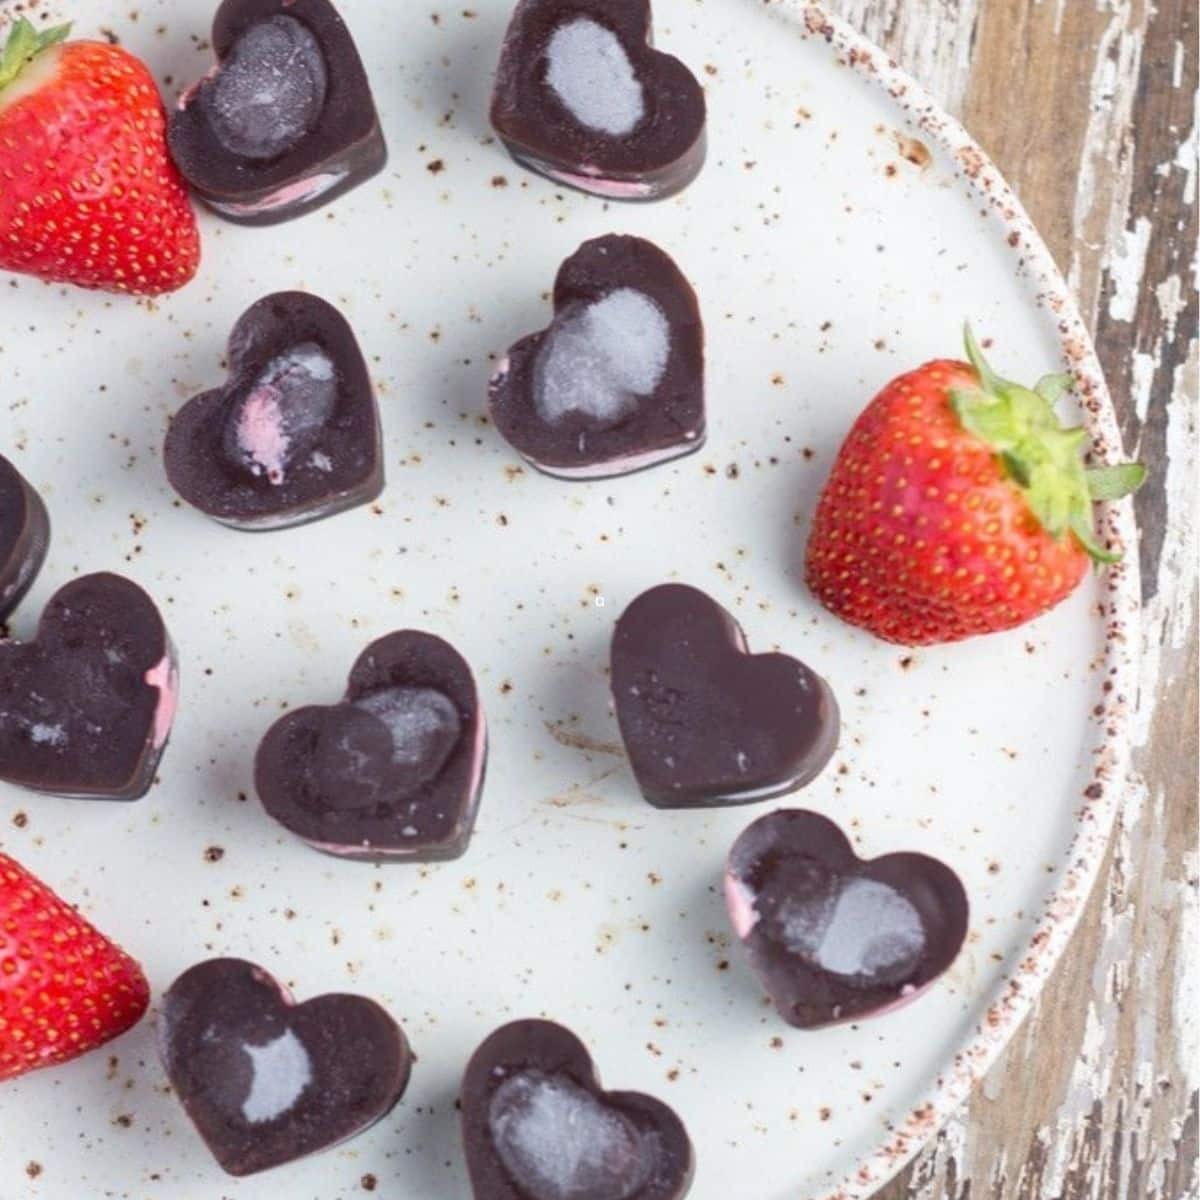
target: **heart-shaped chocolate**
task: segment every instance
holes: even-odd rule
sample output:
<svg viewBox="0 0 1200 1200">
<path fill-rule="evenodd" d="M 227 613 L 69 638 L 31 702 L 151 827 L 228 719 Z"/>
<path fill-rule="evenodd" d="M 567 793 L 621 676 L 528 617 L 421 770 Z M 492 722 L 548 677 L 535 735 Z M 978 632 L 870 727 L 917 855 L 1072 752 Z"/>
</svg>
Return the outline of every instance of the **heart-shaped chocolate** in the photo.
<svg viewBox="0 0 1200 1200">
<path fill-rule="evenodd" d="M 329 1148 L 363 1132 L 387 1114 L 404 1094 L 414 1059 L 403 1031 L 382 1007 L 366 997 L 330 993 L 297 1005 L 269 973 L 252 963 L 231 957 L 203 961 L 180 976 L 165 994 L 158 1030 L 160 1055 L 173 1088 L 207 1146 L 225 1171 L 237 1177 L 263 1171 Z"/>
<path fill-rule="evenodd" d="M 695 452 L 705 438 L 704 335 L 696 295 L 671 258 L 653 244 L 637 237 L 610 235 L 588 241 L 561 265 L 554 285 L 554 322 L 546 329 L 522 339 L 510 349 L 489 384 L 489 408 L 498 430 L 526 460 L 545 473 L 568 479 L 601 478 L 625 474 Z"/>
<path fill-rule="evenodd" d="M 140 587 L 121 576 L 104 573 L 80 577 L 60 589 L 45 608 L 33 642 L 0 642 L 0 779 L 38 791 L 69 797 L 136 800 L 148 790 L 171 731 L 178 693 L 178 672 L 174 649 L 156 605 Z"/>
<path fill-rule="evenodd" d="M 165 438 L 164 461 L 171 484 L 188 503 L 229 526 L 247 530 L 280 529 L 320 519 L 373 500 L 383 489 L 382 439 L 377 404 L 366 364 L 351 327 L 333 305 L 306 293 L 288 292 L 266 296 L 246 311 L 234 326 L 228 344 L 229 376 L 225 385 L 189 400 L 173 418 Z"/>
<path fill-rule="evenodd" d="M 651 48 L 652 18 L 650 0 L 520 0 L 505 37 L 494 87 L 491 122 L 514 158 L 523 165 L 565 185 L 612 199 L 654 200 L 676 193 L 693 180 L 703 166 L 706 150 L 706 110 L 703 90 L 688 68 L 676 58 Z"/>
<path fill-rule="evenodd" d="M 432 634 L 401 630 L 379 639 L 366 648 L 353 667 L 344 701 L 332 707 L 309 706 L 292 711 L 275 723 L 263 738 L 256 757 L 255 779 L 259 796 L 269 815 L 314 847 L 338 856 L 368 861 L 431 861 L 459 857 L 469 844 L 482 790 L 487 754 L 486 722 L 470 667 L 451 645 Z"/>
<path fill-rule="evenodd" d="M 746 947 L 751 964 L 783 1019 L 796 1027 L 813 1028 L 882 1013 L 913 1000 L 952 964 L 963 943 L 968 924 L 968 900 L 960 879 L 946 864 L 923 854 L 903 852 L 861 861 L 838 826 L 818 813 L 802 810 L 780 810 L 754 821 L 735 842 L 726 866 L 725 895 L 732 926 Z"/>
<path fill-rule="evenodd" d="M 774 797 L 803 787 L 818 775 L 835 751 L 839 730 L 839 709 L 828 683 L 800 661 L 780 653 L 749 655 L 744 635 L 733 616 L 703 592 L 683 584 L 665 584 L 641 593 L 616 622 L 611 654 L 611 682 L 619 725 L 635 776 L 647 800 L 660 807 L 695 807 L 747 803 Z"/>
<path fill-rule="evenodd" d="M 671 1108 L 653 1097 L 635 1092 L 603 1091 L 587 1047 L 569 1030 L 545 1020 L 518 1020 L 495 1031 L 478 1047 L 465 1072 L 461 1097 L 463 1139 L 475 1200 L 682 1200 L 691 1186 L 694 1154 L 685 1127 Z"/>
<path fill-rule="evenodd" d="M 18 605 L 35 579 L 44 562 L 49 542 L 50 530 L 47 512 L 39 494 L 4 456 L 0 454 L 0 621 L 4 620 Z"/>
<path fill-rule="evenodd" d="M 351 34 L 330 0 L 224 0 L 213 20 L 212 43 L 218 61 L 211 71 L 184 94 L 168 123 L 168 146 L 182 174 L 205 202 L 218 213 L 242 224 L 269 224 L 291 219 L 325 204 L 376 174 L 386 164 L 387 150 L 365 72 Z"/>
</svg>

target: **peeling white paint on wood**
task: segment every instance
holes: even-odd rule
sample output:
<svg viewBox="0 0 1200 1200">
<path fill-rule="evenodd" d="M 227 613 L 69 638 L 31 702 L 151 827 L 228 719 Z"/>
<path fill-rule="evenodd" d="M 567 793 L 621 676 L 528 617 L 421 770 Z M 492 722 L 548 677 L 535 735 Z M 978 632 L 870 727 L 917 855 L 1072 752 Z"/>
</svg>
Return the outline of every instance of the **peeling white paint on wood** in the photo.
<svg viewBox="0 0 1200 1200">
<path fill-rule="evenodd" d="M 1136 772 L 1102 879 L 1075 939 L 1025 1025 L 967 1106 L 878 1200 L 1182 1200 L 1196 1194 L 1200 981 L 1192 949 L 1197 943 L 1195 820 L 1197 627 L 1196 423 L 1198 380 L 1194 250 L 1197 189 L 1195 4 L 1187 0 L 979 0 L 958 10 L 940 0 L 846 0 L 838 12 L 878 41 L 968 122 L 1012 179 L 1029 183 L 1022 196 L 1049 236 L 1090 324 L 1102 332 L 1101 349 L 1128 421 L 1129 451 L 1147 455 L 1156 471 L 1142 532 L 1154 558 L 1142 560 L 1145 592 L 1140 705 L 1133 727 Z M 1031 161 L 1031 145 L 1049 161 Z"/>
<path fill-rule="evenodd" d="M 1151 234 L 1150 220 L 1140 216 L 1131 228 L 1123 230 L 1119 245 L 1109 265 L 1113 286 L 1109 304 L 1109 315 L 1115 320 L 1130 321 L 1134 319 L 1136 306 L 1141 286 Z"/>
<path fill-rule="evenodd" d="M 925 0 L 917 4 L 879 3 L 875 0 L 847 0 L 830 6 L 849 23 L 885 48 L 952 111 L 960 111 L 969 84 L 971 48 L 980 0 Z"/>
</svg>

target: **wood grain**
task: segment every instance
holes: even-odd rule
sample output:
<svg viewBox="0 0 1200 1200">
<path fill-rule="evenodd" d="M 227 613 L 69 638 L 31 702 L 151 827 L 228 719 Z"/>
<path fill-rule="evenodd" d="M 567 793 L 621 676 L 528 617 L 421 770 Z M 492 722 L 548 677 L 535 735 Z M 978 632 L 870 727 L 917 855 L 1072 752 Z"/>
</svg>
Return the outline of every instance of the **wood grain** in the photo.
<svg viewBox="0 0 1200 1200">
<path fill-rule="evenodd" d="M 1130 796 L 1082 925 L 1031 1016 L 972 1100 L 907 1171 L 880 1192 L 878 1200 L 1178 1200 L 1197 1195 L 1197 818 L 1196 407 L 1197 403 L 1196 196 L 1197 11 L 1194 0 L 844 0 L 831 6 L 900 61 L 960 116 L 1016 188 L 1066 274 L 1094 336 L 1120 415 L 1127 450 L 1152 466 L 1152 481 L 1137 498 L 1145 623 L 1140 703 Z"/>
</svg>

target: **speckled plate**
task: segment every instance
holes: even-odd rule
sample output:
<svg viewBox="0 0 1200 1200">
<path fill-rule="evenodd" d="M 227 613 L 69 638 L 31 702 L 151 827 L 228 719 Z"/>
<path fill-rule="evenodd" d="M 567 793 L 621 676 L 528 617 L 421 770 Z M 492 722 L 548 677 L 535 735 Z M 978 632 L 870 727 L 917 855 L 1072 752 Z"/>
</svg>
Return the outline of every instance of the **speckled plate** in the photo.
<svg viewBox="0 0 1200 1200">
<path fill-rule="evenodd" d="M 799 577 L 806 520 L 837 445 L 860 406 L 895 372 L 957 349 L 962 318 L 970 316 L 1001 371 L 1027 379 L 1067 364 L 1076 371 L 1099 446 L 1116 445 L 1116 426 L 1087 336 L 1041 241 L 979 148 L 885 57 L 815 8 L 756 0 L 658 0 L 657 38 L 705 80 L 711 107 L 711 161 L 693 188 L 662 206 L 621 207 L 562 191 L 515 168 L 489 136 L 485 106 L 508 0 L 474 0 L 471 7 L 344 1 L 383 114 L 393 157 L 386 174 L 327 209 L 291 225 L 246 231 L 205 216 L 206 260 L 197 283 L 154 305 L 3 281 L 4 449 L 45 494 L 56 530 L 48 564 L 13 628 L 27 635 L 50 591 L 80 570 L 123 569 L 158 597 L 182 652 L 183 707 L 155 789 L 135 806 L 59 801 L 0 789 L 0 840 L 143 960 L 158 995 L 185 966 L 216 952 L 256 958 L 305 996 L 341 988 L 373 995 L 403 1020 L 420 1057 L 405 1101 L 391 1118 L 342 1149 L 253 1180 L 224 1179 L 166 1090 L 148 1021 L 105 1053 L 5 1086 L 0 1101 L 0 1197 L 348 1200 L 366 1190 L 416 1200 L 467 1195 L 454 1100 L 467 1055 L 494 1026 L 515 1016 L 549 1014 L 585 1036 L 609 1084 L 657 1092 L 681 1112 L 699 1149 L 694 1200 L 866 1197 L 967 1093 L 1021 1018 L 1064 944 L 1098 864 L 1122 782 L 1124 706 L 1131 697 L 1136 564 L 1094 578 L 1049 617 L 1009 635 L 913 654 L 870 640 L 818 610 Z M 755 647 L 784 646 L 834 683 L 846 725 L 836 763 L 799 798 L 846 825 L 862 855 L 907 848 L 943 857 L 962 875 L 974 904 L 968 944 L 953 970 L 916 1006 L 862 1025 L 804 1034 L 778 1022 L 730 939 L 718 886 L 724 852 L 762 806 L 707 813 L 655 811 L 638 798 L 609 709 L 605 673 L 612 620 L 637 592 L 668 577 L 695 582 L 734 610 Z M 482 417 L 490 364 L 516 336 L 544 324 L 555 267 L 581 240 L 610 230 L 650 236 L 675 256 L 698 290 L 709 330 L 710 438 L 701 454 L 625 480 L 567 485 L 526 471 Z M 491 765 L 475 839 L 465 858 L 443 866 L 374 868 L 320 857 L 269 822 L 250 792 L 256 742 L 284 705 L 331 701 L 366 642 L 405 625 L 445 635 L 475 664 L 492 730 Z M 279 288 L 310 288 L 340 305 L 357 330 L 380 389 L 390 483 L 380 503 L 298 531 L 252 536 L 218 527 L 172 498 L 159 458 L 164 423 L 185 398 L 219 381 L 226 333 L 253 299 Z M 37 11 L 56 18 L 73 8 L 80 34 L 109 31 L 149 60 L 171 95 L 206 69 L 210 0 L 54 0 Z M 1107 512 L 1110 532 L 1132 541 L 1127 510 Z"/>
</svg>

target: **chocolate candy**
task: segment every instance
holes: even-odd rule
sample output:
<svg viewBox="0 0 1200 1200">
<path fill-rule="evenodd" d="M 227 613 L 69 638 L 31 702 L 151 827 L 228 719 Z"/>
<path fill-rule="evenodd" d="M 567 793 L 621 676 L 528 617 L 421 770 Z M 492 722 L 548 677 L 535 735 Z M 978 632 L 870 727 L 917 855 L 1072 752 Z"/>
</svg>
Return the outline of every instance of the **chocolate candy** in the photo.
<svg viewBox="0 0 1200 1200">
<path fill-rule="evenodd" d="M 732 925 L 747 949 L 750 962 L 783 1019 L 796 1027 L 813 1028 L 886 1012 L 916 998 L 955 960 L 967 932 L 968 900 L 958 876 L 942 862 L 918 853 L 896 853 L 860 861 L 842 831 L 825 817 L 805 810 L 781 810 L 758 819 L 741 834 L 730 853 L 725 876 L 725 895 Z"/>
<path fill-rule="evenodd" d="M 482 790 L 487 750 L 486 724 L 470 667 L 452 646 L 436 636 L 411 630 L 389 634 L 368 646 L 352 668 L 344 701 L 331 707 L 310 706 L 291 711 L 272 726 L 259 746 L 255 771 L 256 787 L 265 809 L 281 824 L 316 848 L 338 856 L 368 861 L 427 861 L 456 858 L 468 848 Z"/>
<path fill-rule="evenodd" d="M 297 291 L 268 295 L 243 313 L 228 339 L 229 375 L 224 386 L 193 398 L 174 416 L 165 439 L 164 456 L 168 479 L 179 494 L 192 505 L 225 524 L 244 530 L 281 529 L 326 517 L 377 498 L 384 484 L 379 416 L 368 370 L 350 325 L 334 307 L 319 298 Z"/>
<path fill-rule="evenodd" d="M 103 573 L 80 577 L 60 589 L 46 606 L 33 642 L 0 642 L 0 779 L 34 790 L 69 797 L 121 800 L 137 800 L 149 789 L 172 727 L 178 692 L 178 673 L 174 649 L 157 608 L 143 589 L 123 577 Z"/>
<path fill-rule="evenodd" d="M 34 581 L 44 561 L 49 543 L 50 530 L 47 512 L 39 494 L 4 456 L 0 454 L 0 622 L 15 609 Z"/>
<path fill-rule="evenodd" d="M 694 807 L 749 803 L 797 790 L 817 776 L 833 754 L 839 734 L 839 710 L 829 684 L 800 661 L 779 653 L 749 655 L 744 635 L 732 616 L 703 592 L 682 584 L 665 584 L 637 596 L 618 620 L 612 643 L 611 680 L 618 721 L 635 776 L 647 800 L 659 807 Z"/>
<path fill-rule="evenodd" d="M 649 0 L 520 0 L 505 37 L 492 100 L 491 122 L 517 162 L 571 187 L 612 199 L 653 200 L 673 194 L 691 182 L 703 165 L 706 149 L 706 112 L 703 89 L 680 60 L 651 48 L 651 10 Z"/>
<path fill-rule="evenodd" d="M 671 258 L 651 243 L 635 237 L 610 235 L 586 242 L 560 266 L 554 289 L 554 320 L 547 329 L 524 338 L 511 348 L 488 386 L 491 416 L 500 432 L 528 462 L 548 474 L 570 479 L 599 478 L 624 474 L 694 452 L 705 442 L 704 335 L 696 295 Z"/>
<path fill-rule="evenodd" d="M 676 1114 L 659 1100 L 636 1092 L 603 1092 L 589 1053 L 581 1041 L 567 1029 L 544 1020 L 520 1020 L 498 1029 L 476 1050 L 464 1075 L 461 1099 L 463 1139 L 475 1200 L 682 1200 L 691 1186 L 694 1155 L 686 1130 Z"/>
<path fill-rule="evenodd" d="M 168 146 L 182 174 L 212 210 L 242 224 L 269 224 L 292 219 L 321 206 L 375 175 L 386 163 L 387 153 L 369 83 L 350 33 L 330 0 L 225 0 L 215 15 L 211 38 L 218 64 L 184 95 L 168 123 Z"/>
<path fill-rule="evenodd" d="M 414 1059 L 403 1031 L 381 1006 L 366 997 L 329 993 L 298 1005 L 267 971 L 245 960 L 222 958 L 199 963 L 180 976 L 165 994 L 158 1030 L 160 1055 L 173 1088 L 207 1146 L 225 1171 L 236 1177 L 256 1173 L 326 1149 L 363 1132 L 387 1114 L 404 1094 Z"/>
</svg>

